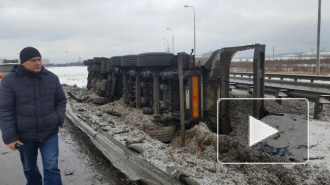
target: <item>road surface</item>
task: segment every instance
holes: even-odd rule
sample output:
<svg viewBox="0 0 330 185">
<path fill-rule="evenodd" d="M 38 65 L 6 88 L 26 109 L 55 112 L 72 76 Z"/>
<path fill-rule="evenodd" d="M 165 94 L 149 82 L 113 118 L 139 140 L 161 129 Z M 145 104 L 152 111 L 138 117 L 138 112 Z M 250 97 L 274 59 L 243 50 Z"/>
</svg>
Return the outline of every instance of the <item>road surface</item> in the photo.
<svg viewBox="0 0 330 185">
<path fill-rule="evenodd" d="M 135 184 L 134 182 L 130 182 L 124 175 L 114 168 L 111 164 L 92 144 L 86 136 L 81 131 L 66 120 L 63 128 L 60 129 L 59 138 L 60 155 L 59 158 L 59 167 L 61 171 L 63 184 L 66 185 L 78 185 L 76 184 L 85 185 L 99 185 L 103 184 L 105 185 L 112 184 L 116 185 L 121 184 Z M 13 185 L 24 184 L 26 183 L 18 151 L 12 151 L 4 145 L 1 138 L 0 143 L 0 185 Z M 39 168 L 42 174 L 42 162 L 39 154 L 38 161 Z"/>
</svg>

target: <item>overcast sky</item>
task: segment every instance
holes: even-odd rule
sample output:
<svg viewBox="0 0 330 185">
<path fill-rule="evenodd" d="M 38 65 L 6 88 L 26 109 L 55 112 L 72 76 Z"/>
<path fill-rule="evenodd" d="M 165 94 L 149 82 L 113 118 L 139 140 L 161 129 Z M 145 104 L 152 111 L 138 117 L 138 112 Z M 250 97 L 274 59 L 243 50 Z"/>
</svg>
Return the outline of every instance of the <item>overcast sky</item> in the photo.
<svg viewBox="0 0 330 185">
<path fill-rule="evenodd" d="M 275 53 L 279 53 L 316 50 L 318 0 L 92 0 L 31 0 L 27 1 L 17 0 L 0 0 L 0 58 L 16 59 L 21 49 L 27 46 L 33 46 L 40 50 L 43 58 L 48 58 L 52 63 L 65 62 L 67 53 L 68 61 L 77 60 L 79 56 L 83 59 L 92 58 L 96 56 L 103 57 L 132 54 L 137 54 L 145 52 L 162 51 L 169 46 L 172 52 L 172 32 L 174 36 L 174 47 L 175 53 L 183 51 L 189 53 L 193 46 L 193 8 L 184 8 L 185 4 L 195 7 L 196 17 L 196 50 L 198 55 L 209 51 L 231 46 L 245 45 L 257 43 L 266 44 L 266 54 L 272 54 L 274 45 Z M 330 10 L 330 0 L 322 0 L 321 50 L 330 50 Z M 166 29 L 171 28 L 173 32 Z"/>
</svg>

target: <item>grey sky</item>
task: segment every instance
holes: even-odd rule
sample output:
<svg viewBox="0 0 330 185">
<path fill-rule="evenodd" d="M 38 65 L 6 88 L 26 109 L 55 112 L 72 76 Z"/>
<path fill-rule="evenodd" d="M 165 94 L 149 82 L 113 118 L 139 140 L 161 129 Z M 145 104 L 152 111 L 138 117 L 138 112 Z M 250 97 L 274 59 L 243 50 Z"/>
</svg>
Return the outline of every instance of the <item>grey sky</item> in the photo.
<svg viewBox="0 0 330 185">
<path fill-rule="evenodd" d="M 193 6 L 196 11 L 196 49 L 198 54 L 225 47 L 258 43 L 267 45 L 266 54 L 270 54 L 274 45 L 276 53 L 316 50 L 317 14 L 318 0 L 93 0 L 31 0 L 27 1 L 15 0 L 8 1 L 0 0 L 0 58 L 6 58 L 10 59 L 17 58 L 21 49 L 27 46 L 34 46 L 40 50 L 44 58 L 49 58 L 51 62 L 64 62 L 67 54 L 68 60 L 77 60 L 79 54 L 83 60 L 95 56 L 106 57 L 155 51 L 164 51 L 168 41 L 172 48 L 172 32 L 165 28 L 169 27 L 174 30 L 175 52 L 184 51 L 188 53 L 193 46 L 193 8 L 184 8 L 185 4 Z M 330 9 L 330 1 L 322 0 L 322 6 L 321 49 L 330 50 L 330 12 L 325 10 Z"/>
</svg>

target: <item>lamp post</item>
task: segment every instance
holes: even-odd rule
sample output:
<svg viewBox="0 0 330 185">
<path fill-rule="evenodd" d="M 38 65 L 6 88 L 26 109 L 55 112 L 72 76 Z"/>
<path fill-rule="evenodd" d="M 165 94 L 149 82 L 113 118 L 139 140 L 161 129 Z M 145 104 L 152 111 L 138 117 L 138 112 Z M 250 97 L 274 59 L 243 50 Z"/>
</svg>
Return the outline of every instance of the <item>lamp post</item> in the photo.
<svg viewBox="0 0 330 185">
<path fill-rule="evenodd" d="M 185 5 L 184 7 L 186 8 L 191 7 L 193 9 L 194 13 L 194 53 L 196 57 L 196 34 L 195 19 L 195 10 L 193 6 L 191 6 Z"/>
<path fill-rule="evenodd" d="M 162 38 L 167 40 L 167 52 L 169 52 L 169 46 L 168 39 L 166 38 Z"/>
<path fill-rule="evenodd" d="M 318 5 L 318 20 L 317 35 L 317 48 L 316 69 L 316 75 L 319 75 L 320 73 L 320 37 L 321 21 L 321 0 L 319 0 Z"/>
<path fill-rule="evenodd" d="M 171 30 L 172 32 L 172 45 L 173 55 L 174 53 L 174 33 L 173 29 L 169 28 L 167 28 L 167 30 Z"/>
</svg>

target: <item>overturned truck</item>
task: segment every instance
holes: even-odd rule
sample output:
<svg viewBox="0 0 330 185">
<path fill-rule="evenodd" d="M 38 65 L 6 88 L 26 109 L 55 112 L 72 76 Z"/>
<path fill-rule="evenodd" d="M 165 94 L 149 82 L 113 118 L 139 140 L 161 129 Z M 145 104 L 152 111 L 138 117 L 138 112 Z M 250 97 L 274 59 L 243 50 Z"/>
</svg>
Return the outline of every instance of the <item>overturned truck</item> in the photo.
<svg viewBox="0 0 330 185">
<path fill-rule="evenodd" d="M 228 135 L 231 131 L 229 120 L 229 108 L 228 101 L 217 101 L 221 98 L 229 98 L 230 84 L 229 80 L 230 64 L 233 57 L 237 52 L 245 50 L 254 49 L 253 64 L 254 68 L 253 81 L 253 98 L 264 98 L 264 75 L 265 45 L 256 44 L 243 46 L 223 48 L 197 58 L 193 55 L 182 52 L 175 55 L 171 53 L 159 52 L 152 52 L 135 55 L 114 56 L 110 58 L 105 58 L 97 57 L 84 61 L 84 64 L 88 66 L 88 81 L 87 88 L 96 92 L 100 96 L 107 97 L 108 101 L 114 101 L 123 98 L 123 102 L 128 106 L 135 107 L 142 110 L 144 114 L 152 114 L 155 122 L 159 122 L 165 126 L 170 125 L 180 125 L 181 129 L 181 137 L 184 141 L 184 130 L 201 121 L 207 122 L 210 129 L 216 132 Z M 264 108 L 263 101 L 255 100 L 253 107 L 254 117 L 259 119 L 263 117 Z M 168 135 L 159 139 L 165 142 L 171 139 L 172 135 Z"/>
</svg>

